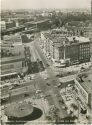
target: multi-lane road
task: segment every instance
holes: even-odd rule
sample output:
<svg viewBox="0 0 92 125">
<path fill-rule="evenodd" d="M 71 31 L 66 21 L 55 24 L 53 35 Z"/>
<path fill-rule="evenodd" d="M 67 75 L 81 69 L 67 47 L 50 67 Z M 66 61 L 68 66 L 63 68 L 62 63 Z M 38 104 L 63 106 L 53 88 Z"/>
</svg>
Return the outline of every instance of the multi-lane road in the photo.
<svg viewBox="0 0 92 125">
<path fill-rule="evenodd" d="M 25 93 L 29 93 L 29 96 L 33 96 L 35 93 L 35 88 L 36 90 L 38 89 L 42 90 L 42 93 L 46 96 L 44 96 L 48 101 L 49 105 L 54 105 L 58 110 L 59 108 L 59 116 L 62 117 L 67 114 L 65 109 L 62 108 L 62 105 L 64 105 L 59 103 L 61 99 L 62 102 L 62 98 L 58 89 L 56 86 L 59 84 L 59 80 L 58 79 L 55 75 L 54 71 L 53 70 L 49 65 L 48 67 L 48 62 L 44 55 L 43 54 L 40 48 L 38 39 L 34 41 L 31 43 L 26 44 L 29 46 L 31 51 L 33 54 L 34 61 L 35 60 L 39 58 L 41 61 L 42 59 L 43 64 L 46 69 L 46 70 L 48 77 L 49 78 L 45 79 L 41 76 L 41 73 L 39 73 L 35 74 L 35 78 L 32 83 L 31 80 L 29 83 L 25 83 L 25 85 L 20 87 L 20 88 L 15 89 L 11 90 L 10 89 L 10 94 L 8 93 L 10 97 L 10 101 L 12 102 L 17 100 L 21 100 L 21 99 L 25 98 L 24 95 Z M 27 87 L 28 85 L 28 89 Z"/>
<path fill-rule="evenodd" d="M 61 99 L 62 101 L 62 98 L 58 89 L 56 86 L 59 84 L 59 81 L 57 77 L 56 77 L 54 72 L 51 67 L 47 65 L 48 63 L 47 59 L 46 59 L 41 50 L 39 45 L 39 41 L 37 39 L 35 42 L 34 40 L 34 44 L 33 42 L 35 49 L 40 56 L 40 57 L 46 68 L 47 74 L 48 74 L 48 78 L 49 79 L 45 80 L 44 85 L 42 82 L 42 85 L 40 81 L 39 83 L 39 87 L 43 90 L 45 90 L 45 95 L 47 92 L 49 96 L 50 95 L 49 99 L 50 97 L 50 99 L 53 103 L 59 110 L 60 111 L 60 115 L 62 118 L 64 114 L 65 116 L 66 112 L 63 108 L 62 110 L 62 107 L 63 103 L 62 106 L 59 102 Z M 49 83 L 49 87 L 48 84 L 47 83 Z"/>
</svg>

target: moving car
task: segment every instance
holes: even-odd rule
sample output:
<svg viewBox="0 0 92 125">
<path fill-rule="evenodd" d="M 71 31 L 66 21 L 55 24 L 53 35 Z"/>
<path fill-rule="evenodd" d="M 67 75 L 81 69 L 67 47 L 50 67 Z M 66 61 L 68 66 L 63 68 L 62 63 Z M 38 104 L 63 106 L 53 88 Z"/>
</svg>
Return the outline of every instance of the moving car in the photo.
<svg viewBox="0 0 92 125">
<path fill-rule="evenodd" d="M 12 84 L 14 85 L 10 86 L 9 90 L 15 89 L 15 88 L 20 86 L 20 84 Z"/>
<path fill-rule="evenodd" d="M 46 85 L 50 86 L 50 83 L 46 83 Z"/>
<path fill-rule="evenodd" d="M 57 86 L 58 88 L 62 86 L 62 85 L 61 81 Z"/>
<path fill-rule="evenodd" d="M 41 93 L 43 91 L 39 90 L 36 90 L 36 94 Z"/>
<path fill-rule="evenodd" d="M 35 75 L 31 75 L 31 79 L 34 79 Z"/>
</svg>

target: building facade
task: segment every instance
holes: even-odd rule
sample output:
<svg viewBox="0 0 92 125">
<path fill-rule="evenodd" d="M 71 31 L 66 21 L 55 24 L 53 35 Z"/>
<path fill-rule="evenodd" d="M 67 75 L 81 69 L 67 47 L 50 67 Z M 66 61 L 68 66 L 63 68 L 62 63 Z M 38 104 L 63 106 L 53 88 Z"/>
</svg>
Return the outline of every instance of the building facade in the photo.
<svg viewBox="0 0 92 125">
<path fill-rule="evenodd" d="M 79 75 L 77 77 L 75 80 L 75 94 L 76 98 L 78 101 L 81 107 L 81 108 L 85 108 L 87 110 L 87 114 L 92 116 L 91 113 L 92 115 L 92 78 L 91 80 L 92 76 L 92 67 L 87 71 L 83 72 Z"/>
<path fill-rule="evenodd" d="M 0 66 L 1 72 L 0 77 L 3 77 L 14 74 L 25 72 L 27 71 L 27 65 L 25 65 L 25 61 L 24 46 L 21 44 L 19 44 L 20 43 L 22 42 L 18 42 L 18 44 L 17 43 L 14 43 L 14 41 L 5 40 L 7 41 L 2 41 L 1 44 L 1 59 Z M 15 41 L 17 42 L 16 39 Z"/>
<path fill-rule="evenodd" d="M 91 42 L 90 42 L 89 38 L 81 37 L 74 36 L 68 37 L 63 34 L 64 35 L 60 34 L 54 34 L 49 32 L 47 33 L 42 33 L 41 36 L 41 42 L 43 49 L 46 54 L 51 56 L 51 58 L 55 60 L 66 61 L 67 63 L 67 59 L 70 66 L 71 65 L 82 63 L 89 62 L 90 60 L 90 46 Z"/>
<path fill-rule="evenodd" d="M 5 21 L 0 21 L 0 23 L 1 31 L 6 30 L 6 26 Z"/>
</svg>

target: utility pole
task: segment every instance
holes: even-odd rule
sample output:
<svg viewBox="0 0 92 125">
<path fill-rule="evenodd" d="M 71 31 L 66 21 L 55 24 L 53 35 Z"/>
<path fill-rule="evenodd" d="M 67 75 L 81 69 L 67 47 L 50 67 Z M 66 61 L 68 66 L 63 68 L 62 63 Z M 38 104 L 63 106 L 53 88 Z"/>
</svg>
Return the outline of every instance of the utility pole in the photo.
<svg viewBox="0 0 92 125">
<path fill-rule="evenodd" d="M 11 104 L 11 91 L 9 91 L 9 100 Z"/>
<path fill-rule="evenodd" d="M 66 51 L 65 53 L 66 49 L 65 41 L 63 41 L 64 47 L 64 61 L 65 59 L 65 55 Z"/>
</svg>

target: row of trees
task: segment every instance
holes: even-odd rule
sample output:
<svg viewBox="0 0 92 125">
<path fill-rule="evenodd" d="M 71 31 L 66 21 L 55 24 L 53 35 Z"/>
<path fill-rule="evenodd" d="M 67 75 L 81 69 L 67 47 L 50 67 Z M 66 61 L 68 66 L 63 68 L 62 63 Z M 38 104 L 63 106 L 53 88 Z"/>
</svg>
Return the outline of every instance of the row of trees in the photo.
<svg viewBox="0 0 92 125">
<path fill-rule="evenodd" d="M 66 14 L 64 14 L 60 12 L 59 12 L 57 16 L 55 13 L 54 13 L 50 19 L 52 20 L 52 24 L 56 26 L 57 27 L 61 27 L 65 25 L 67 23 L 73 21 L 83 21 L 84 22 L 88 20 L 92 20 L 92 18 L 90 14 L 81 13 L 75 14 L 70 13 Z"/>
</svg>

